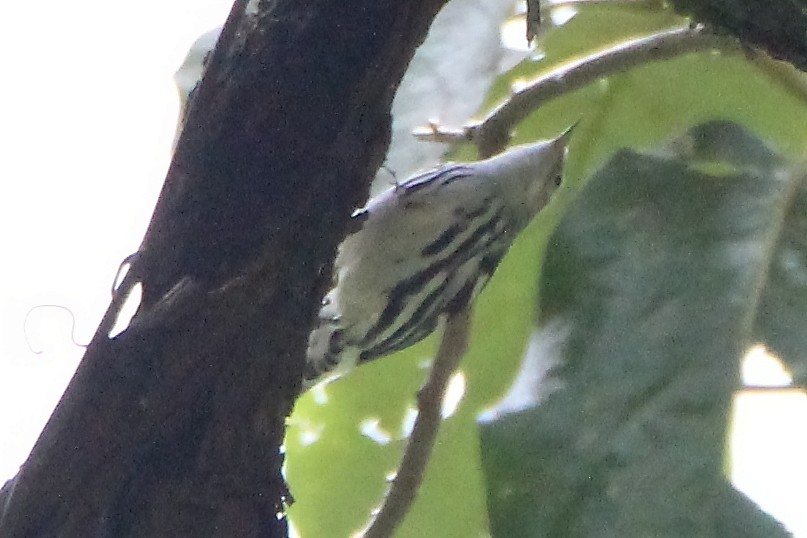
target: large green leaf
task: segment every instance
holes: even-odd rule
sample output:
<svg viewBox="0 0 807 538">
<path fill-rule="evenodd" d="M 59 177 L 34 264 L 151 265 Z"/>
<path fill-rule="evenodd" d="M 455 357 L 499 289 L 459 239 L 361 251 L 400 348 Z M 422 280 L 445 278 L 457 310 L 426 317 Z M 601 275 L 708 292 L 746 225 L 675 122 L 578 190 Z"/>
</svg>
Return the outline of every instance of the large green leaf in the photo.
<svg viewBox="0 0 807 538">
<path fill-rule="evenodd" d="M 735 124 L 721 121 L 698 126 L 653 155 L 621 150 L 588 183 L 569 208 L 549 242 L 542 278 L 540 339 L 557 341 L 555 346 L 537 346 L 533 349 L 556 350 L 556 357 L 531 357 L 530 361 L 560 361 L 552 373 L 561 386 L 540 405 L 508 414 L 482 425 L 482 447 L 492 534 L 505 537 L 736 536 L 726 526 L 738 498 L 723 477 L 724 443 L 732 394 L 739 384 L 739 359 L 754 338 L 753 321 L 763 296 L 783 229 L 788 231 L 792 215 L 789 211 L 801 182 L 769 148 Z M 741 510 L 749 536 L 781 536 L 782 530 L 762 514 Z M 795 325 L 775 325 L 780 332 L 804 332 L 804 319 Z M 796 274 L 805 272 L 803 248 Z M 544 390 L 535 384 L 532 397 Z M 802 295 L 798 307 L 807 308 Z M 521 406 L 529 404 L 530 390 Z"/>
</svg>

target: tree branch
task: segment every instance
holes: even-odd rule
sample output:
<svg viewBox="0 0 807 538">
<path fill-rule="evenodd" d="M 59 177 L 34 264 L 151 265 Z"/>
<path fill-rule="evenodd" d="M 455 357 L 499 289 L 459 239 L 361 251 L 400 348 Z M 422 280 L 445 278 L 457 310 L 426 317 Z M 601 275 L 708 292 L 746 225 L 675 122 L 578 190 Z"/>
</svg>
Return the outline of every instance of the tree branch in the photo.
<svg viewBox="0 0 807 538">
<path fill-rule="evenodd" d="M 447 385 L 465 352 L 467 347 L 471 308 L 468 304 L 446 316 L 442 338 L 427 381 L 418 393 L 418 414 L 397 473 L 391 484 L 390 489 L 381 506 L 366 530 L 360 534 L 361 538 L 387 538 L 391 536 L 406 514 L 415 498 L 420 485 L 438 433 L 441 420 L 441 409 Z"/>
<path fill-rule="evenodd" d="M 539 76 L 513 92 L 512 96 L 496 107 L 480 122 L 469 125 L 461 129 L 431 125 L 415 131 L 415 136 L 424 140 L 444 142 L 473 141 L 477 146 L 482 157 L 489 156 L 499 152 L 505 147 L 515 126 L 527 116 L 546 102 L 585 86 L 599 79 L 649 62 L 669 59 L 692 52 L 716 48 L 726 50 L 740 50 L 736 39 L 711 33 L 702 27 L 684 27 L 626 41 L 561 65 Z"/>
<path fill-rule="evenodd" d="M 160 197 L 145 238 L 125 278 L 144 287 L 140 310 L 125 331 L 111 339 L 102 330 L 91 342 L 73 379 L 19 474 L 0 491 L 0 535 L 35 537 L 285 536 L 284 503 L 289 498 L 281 472 L 284 423 L 299 389 L 308 334 L 330 274 L 331 261 L 353 209 L 360 205 L 388 144 L 390 103 L 405 69 L 444 0 L 358 0 L 266 1 L 237 0 L 188 114 Z"/>
</svg>

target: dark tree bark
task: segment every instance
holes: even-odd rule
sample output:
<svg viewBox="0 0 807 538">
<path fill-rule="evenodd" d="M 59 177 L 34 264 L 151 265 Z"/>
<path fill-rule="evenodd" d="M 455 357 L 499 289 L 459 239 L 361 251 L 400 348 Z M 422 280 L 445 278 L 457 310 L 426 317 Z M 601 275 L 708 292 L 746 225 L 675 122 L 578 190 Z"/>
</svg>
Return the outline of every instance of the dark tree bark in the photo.
<svg viewBox="0 0 807 538">
<path fill-rule="evenodd" d="M 335 248 L 344 235 L 350 212 L 365 199 L 369 182 L 383 158 L 388 143 L 391 100 L 408 63 L 444 0 L 358 0 L 350 3 L 342 0 L 237 0 L 189 114 L 151 224 L 126 280 L 143 284 L 142 306 L 126 331 L 111 339 L 101 332 L 93 340 L 67 390 L 18 476 L 6 484 L 0 495 L 0 537 L 81 536 L 286 536 L 286 526 L 281 514 L 288 495 L 280 470 L 284 422 L 298 394 L 307 336 L 330 273 Z"/>
</svg>

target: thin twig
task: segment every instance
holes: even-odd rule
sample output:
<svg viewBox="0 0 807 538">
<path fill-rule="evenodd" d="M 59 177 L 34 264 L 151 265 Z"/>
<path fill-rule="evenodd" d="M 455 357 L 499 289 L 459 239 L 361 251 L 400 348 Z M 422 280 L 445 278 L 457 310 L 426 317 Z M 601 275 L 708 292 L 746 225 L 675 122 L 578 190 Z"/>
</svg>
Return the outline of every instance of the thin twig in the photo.
<svg viewBox="0 0 807 538">
<path fill-rule="evenodd" d="M 405 515 L 415 498 L 423 477 L 424 471 L 432 451 L 441 420 L 441 408 L 447 384 L 465 352 L 467 345 L 470 320 L 470 306 L 466 305 L 457 311 L 447 315 L 442 338 L 427 381 L 419 391 L 417 399 L 419 411 L 412 431 L 397 473 L 383 502 L 366 529 L 358 534 L 362 538 L 385 538 L 390 537 Z"/>
<path fill-rule="evenodd" d="M 430 121 L 427 125 L 417 127 L 412 131 L 412 135 L 419 140 L 442 143 L 455 143 L 459 141 L 471 142 L 471 131 L 467 128 L 454 128 L 440 125 L 434 121 Z"/>
<path fill-rule="evenodd" d="M 710 32 L 701 26 L 691 27 L 687 26 L 632 39 L 567 62 L 541 75 L 513 91 L 511 96 L 491 111 L 482 121 L 460 129 L 435 126 L 416 132 L 417 137 L 428 140 L 474 141 L 483 157 L 497 153 L 506 145 L 515 126 L 532 112 L 546 102 L 585 86 L 603 77 L 654 61 L 666 60 L 692 52 L 713 49 L 737 51 L 739 47 L 738 41 L 732 37 L 719 35 Z"/>
<path fill-rule="evenodd" d="M 527 9 L 526 14 L 526 39 L 528 46 L 532 41 L 532 40 L 538 36 L 541 30 L 541 4 L 540 0 L 527 0 L 526 5 Z"/>
</svg>

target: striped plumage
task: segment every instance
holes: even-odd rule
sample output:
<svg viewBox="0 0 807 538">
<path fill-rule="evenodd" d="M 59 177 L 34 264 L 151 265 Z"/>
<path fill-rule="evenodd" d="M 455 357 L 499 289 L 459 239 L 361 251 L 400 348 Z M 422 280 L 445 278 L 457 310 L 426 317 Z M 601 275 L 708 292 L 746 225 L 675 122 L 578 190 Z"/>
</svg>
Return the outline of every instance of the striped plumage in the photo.
<svg viewBox="0 0 807 538">
<path fill-rule="evenodd" d="M 557 138 L 518 147 L 486 160 L 470 163 L 451 163 L 417 175 L 372 198 L 365 207 L 354 215 L 358 230 L 347 237 L 340 247 L 335 264 L 335 286 L 326 296 L 309 343 L 305 385 L 310 386 L 327 374 L 338 375 L 361 363 L 405 348 L 421 340 L 433 331 L 441 314 L 475 297 L 486 283 L 516 236 L 546 204 L 559 184 L 569 129 Z"/>
</svg>

